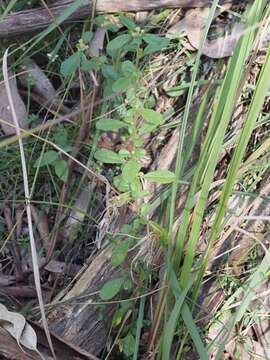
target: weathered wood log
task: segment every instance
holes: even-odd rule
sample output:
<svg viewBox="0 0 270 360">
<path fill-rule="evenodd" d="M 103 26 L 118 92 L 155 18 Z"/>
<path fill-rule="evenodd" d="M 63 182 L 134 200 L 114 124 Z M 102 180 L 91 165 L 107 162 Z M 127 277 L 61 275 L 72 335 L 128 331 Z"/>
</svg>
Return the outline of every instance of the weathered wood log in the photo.
<svg viewBox="0 0 270 360">
<path fill-rule="evenodd" d="M 48 26 L 53 22 L 53 19 L 61 15 L 74 1 L 70 0 L 55 0 L 50 7 L 50 13 L 43 7 L 33 9 L 24 11 L 16 12 L 8 16 L 4 19 L 0 21 L 0 38 L 7 38 L 29 33 L 46 28 Z M 97 0 L 96 7 L 96 13 L 112 13 L 122 11 L 140 11 L 157 9 L 162 8 L 203 7 L 211 4 L 211 0 L 140 0 L 134 0 L 130 1 L 122 0 Z M 66 21 L 74 21 L 86 18 L 91 15 L 92 0 L 82 0 L 80 6 L 70 15 Z M 225 0 L 222 2 L 230 2 L 233 0 Z"/>
<path fill-rule="evenodd" d="M 69 292 L 61 298 L 62 305 L 57 305 L 57 301 L 55 302 L 56 308 L 50 315 L 48 321 L 51 330 L 62 338 L 80 348 L 90 352 L 96 355 L 100 353 L 104 348 L 110 329 L 112 317 L 117 304 L 106 305 L 103 309 L 98 309 L 93 303 L 101 301 L 96 293 L 102 286 L 108 280 L 119 275 L 119 270 L 112 268 L 110 259 L 111 257 L 111 247 L 106 247 L 91 263 Z"/>
<path fill-rule="evenodd" d="M 24 348 L 24 353 L 22 350 L 19 346 L 16 341 L 4 328 L 0 327 L 0 358 L 2 359 L 27 360 L 40 360 L 40 356 L 36 353 L 32 351 L 28 350 Z"/>
</svg>

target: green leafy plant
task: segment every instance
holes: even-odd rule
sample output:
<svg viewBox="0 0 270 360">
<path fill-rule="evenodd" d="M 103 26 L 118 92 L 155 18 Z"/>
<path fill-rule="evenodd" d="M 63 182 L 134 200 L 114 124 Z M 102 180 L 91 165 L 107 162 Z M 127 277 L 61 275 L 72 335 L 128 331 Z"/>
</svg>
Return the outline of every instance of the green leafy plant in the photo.
<svg viewBox="0 0 270 360">
<path fill-rule="evenodd" d="M 53 150 L 49 150 L 42 155 L 36 160 L 34 164 L 34 168 L 49 166 L 53 167 L 56 174 L 62 181 L 66 182 L 68 178 L 68 166 L 67 161 L 63 160 L 58 152 L 57 152 Z"/>
</svg>

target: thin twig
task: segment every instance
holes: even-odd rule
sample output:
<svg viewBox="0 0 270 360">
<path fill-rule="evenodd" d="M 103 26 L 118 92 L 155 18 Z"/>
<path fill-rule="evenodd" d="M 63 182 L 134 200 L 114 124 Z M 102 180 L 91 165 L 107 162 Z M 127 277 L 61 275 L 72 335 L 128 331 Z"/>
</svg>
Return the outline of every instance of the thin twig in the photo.
<svg viewBox="0 0 270 360">
<path fill-rule="evenodd" d="M 8 70 L 7 63 L 8 53 L 8 49 L 4 52 L 3 63 L 3 71 L 4 81 L 11 111 L 12 115 L 13 121 L 16 127 L 16 133 L 19 138 L 18 140 L 21 160 L 23 178 L 25 197 L 29 234 L 33 267 L 33 271 L 36 290 L 40 309 L 41 313 L 42 321 L 50 349 L 54 359 L 56 360 L 56 358 L 49 330 L 44 308 L 44 304 L 42 295 L 40 279 L 39 268 L 36 248 L 33 230 L 31 210 L 30 203 L 30 196 L 27 171 L 26 162 L 23 144 L 22 140 L 20 137 L 20 129 L 10 88 Z"/>
</svg>

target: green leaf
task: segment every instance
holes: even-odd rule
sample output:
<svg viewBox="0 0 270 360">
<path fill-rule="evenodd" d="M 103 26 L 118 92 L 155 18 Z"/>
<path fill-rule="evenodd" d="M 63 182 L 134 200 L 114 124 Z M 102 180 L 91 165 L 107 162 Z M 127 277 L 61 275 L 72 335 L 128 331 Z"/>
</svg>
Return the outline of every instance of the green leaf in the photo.
<svg viewBox="0 0 270 360">
<path fill-rule="evenodd" d="M 129 157 L 130 153 L 129 150 L 125 149 L 120 149 L 118 154 L 120 155 L 118 156 L 122 156 L 120 157 L 124 159 L 128 157 Z"/>
<path fill-rule="evenodd" d="M 68 174 L 69 170 L 67 161 L 63 160 L 64 159 L 60 159 L 55 162 L 54 163 L 55 172 L 58 177 L 63 181 L 66 182 L 68 179 Z"/>
<path fill-rule="evenodd" d="M 143 203 L 140 207 L 140 212 L 141 216 L 145 217 L 146 216 L 148 215 L 151 209 L 151 205 L 148 203 Z"/>
<path fill-rule="evenodd" d="M 141 36 L 136 36 L 138 37 L 134 37 L 130 43 L 125 47 L 125 49 L 128 53 L 128 51 L 134 52 L 138 50 L 142 43 L 142 39 Z"/>
<path fill-rule="evenodd" d="M 40 167 L 52 164 L 57 160 L 58 160 L 59 156 L 57 152 L 53 150 L 50 150 L 46 152 L 42 155 L 42 157 L 40 161 L 40 157 L 35 161 L 34 166 L 36 169 L 39 165 Z"/>
<path fill-rule="evenodd" d="M 119 74 L 116 70 L 112 65 L 103 65 L 102 69 L 102 73 L 105 78 L 108 78 L 113 80 L 117 80 L 119 78 Z"/>
<path fill-rule="evenodd" d="M 129 160 L 123 167 L 122 171 L 122 175 L 126 182 L 127 181 L 129 183 L 133 182 L 134 180 L 137 176 L 141 168 L 141 166 L 137 161 L 133 160 Z"/>
<path fill-rule="evenodd" d="M 96 57 L 89 60 L 89 58 L 88 60 L 84 54 L 81 59 L 81 69 L 84 71 L 89 71 L 96 70 L 94 71 L 100 70 L 102 66 L 106 63 L 106 57 L 102 56 Z"/>
<path fill-rule="evenodd" d="M 128 192 L 130 189 L 129 183 L 125 181 L 125 180 L 122 175 L 120 175 L 115 177 L 114 176 L 113 182 L 116 188 L 121 192 Z"/>
<path fill-rule="evenodd" d="M 121 242 L 120 244 L 115 247 L 112 253 L 112 257 L 111 259 L 112 265 L 116 267 L 122 264 L 126 257 L 127 256 L 130 245 L 130 241 L 128 240 Z"/>
<path fill-rule="evenodd" d="M 126 357 L 131 357 L 129 356 L 133 355 L 134 350 L 135 346 L 135 340 L 132 334 L 129 332 L 126 336 L 125 338 L 121 339 L 121 341 L 123 349 L 123 353 L 124 353 Z"/>
<path fill-rule="evenodd" d="M 120 51 L 121 50 L 123 50 L 125 45 L 131 40 L 131 36 L 128 34 L 123 34 L 118 36 L 109 42 L 106 49 L 108 54 L 113 57 L 117 55 Z"/>
<path fill-rule="evenodd" d="M 124 314 L 123 310 L 121 308 L 115 311 L 117 312 L 114 313 L 112 321 L 112 325 L 116 327 L 117 326 L 121 324 Z"/>
<path fill-rule="evenodd" d="M 136 159 L 141 159 L 146 155 L 146 151 L 143 149 L 136 149 L 134 152 L 134 157 L 138 158 Z"/>
<path fill-rule="evenodd" d="M 162 184 L 167 184 L 171 183 L 175 181 L 175 175 L 173 172 L 166 170 L 156 170 L 158 171 L 154 171 L 147 173 L 148 174 L 144 175 L 144 179 Z"/>
<path fill-rule="evenodd" d="M 156 131 L 156 129 L 158 125 L 155 124 L 145 123 L 144 124 L 143 123 L 139 129 L 139 135 L 141 135 L 153 132 L 155 129 Z"/>
<path fill-rule="evenodd" d="M 123 278 L 116 278 L 109 281 L 104 284 L 100 291 L 100 298 L 105 301 L 109 300 L 116 296 L 119 292 L 125 280 L 125 278 L 121 277 Z"/>
<path fill-rule="evenodd" d="M 117 132 L 119 129 L 127 126 L 125 123 L 119 120 L 113 119 L 102 119 L 96 122 L 96 128 L 99 130 L 104 131 L 108 131 Z"/>
<path fill-rule="evenodd" d="M 163 120 L 163 115 L 151 109 L 141 109 L 139 112 L 140 114 L 144 119 L 146 121 L 157 126 L 161 124 L 162 124 Z"/>
<path fill-rule="evenodd" d="M 98 70 L 99 66 L 98 68 L 97 63 L 95 60 L 95 59 L 88 60 L 84 55 L 82 58 L 81 69 L 84 71 L 89 72 L 94 70 Z"/>
<path fill-rule="evenodd" d="M 113 83 L 112 88 L 113 92 L 119 92 L 123 91 L 127 89 L 132 85 L 134 84 L 134 78 L 131 76 L 125 76 L 127 77 L 122 77 L 117 80 Z"/>
<path fill-rule="evenodd" d="M 93 32 L 89 31 L 87 31 L 82 34 L 82 39 L 85 44 L 89 43 L 90 41 L 93 37 Z"/>
<path fill-rule="evenodd" d="M 136 66 L 130 61 L 128 60 L 126 61 L 125 61 L 121 64 L 121 68 L 122 72 L 125 76 L 127 76 L 131 75 L 136 74 L 137 70 Z"/>
<path fill-rule="evenodd" d="M 119 18 L 122 24 L 130 30 L 134 30 L 136 29 L 136 25 L 133 20 L 132 20 L 129 18 L 123 16 L 119 16 Z"/>
<path fill-rule="evenodd" d="M 163 37 L 158 36 L 160 35 L 150 34 L 149 33 L 144 35 L 143 34 L 143 39 L 146 43 L 151 44 L 159 44 L 164 43 L 164 44 L 168 42 L 168 39 L 167 39 Z"/>
<path fill-rule="evenodd" d="M 54 140 L 55 144 L 62 148 L 63 148 L 67 145 L 68 141 L 68 133 L 66 128 L 65 128 L 61 123 L 54 134 Z"/>
<path fill-rule="evenodd" d="M 170 41 L 170 39 L 165 38 L 152 34 L 146 34 L 143 36 L 143 40 L 148 43 L 148 44 L 144 50 L 143 53 L 143 55 L 148 55 L 157 51 L 159 51 L 165 48 L 169 45 Z"/>
<path fill-rule="evenodd" d="M 79 68 L 81 59 L 81 53 L 78 51 L 72 55 L 64 61 L 61 64 L 60 71 L 64 76 L 68 76 L 71 75 Z"/>
<path fill-rule="evenodd" d="M 94 155 L 95 159 L 101 162 L 109 164 L 120 164 L 124 162 L 124 160 L 116 153 L 110 150 L 106 149 L 100 149 L 102 150 L 97 150 Z"/>
<path fill-rule="evenodd" d="M 140 198 L 143 193 L 144 193 L 142 189 L 142 185 L 139 179 L 138 178 L 134 178 L 132 182 L 130 184 L 131 192 L 133 197 Z M 143 196 L 145 196 L 144 194 Z"/>
</svg>

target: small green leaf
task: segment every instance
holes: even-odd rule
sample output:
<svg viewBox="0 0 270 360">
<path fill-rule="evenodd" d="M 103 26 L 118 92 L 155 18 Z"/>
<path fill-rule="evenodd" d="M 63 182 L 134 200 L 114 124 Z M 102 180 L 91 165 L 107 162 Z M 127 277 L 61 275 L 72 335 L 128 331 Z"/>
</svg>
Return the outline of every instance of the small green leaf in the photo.
<svg viewBox="0 0 270 360">
<path fill-rule="evenodd" d="M 131 40 L 131 36 L 128 34 L 123 34 L 116 37 L 107 44 L 107 48 L 106 49 L 108 54 L 113 57 L 117 55 L 120 50 L 123 50 L 125 45 Z"/>
<path fill-rule="evenodd" d="M 113 119 L 102 119 L 96 122 L 96 128 L 99 130 L 104 131 L 108 131 L 117 132 L 119 129 L 127 126 L 125 123 L 119 120 Z"/>
<path fill-rule="evenodd" d="M 130 153 L 129 150 L 125 149 L 120 149 L 119 153 L 118 153 L 120 157 L 124 159 L 128 157 L 129 157 Z"/>
<path fill-rule="evenodd" d="M 129 18 L 123 16 L 119 16 L 119 18 L 122 24 L 130 30 L 134 30 L 136 29 L 136 25 L 134 21 Z"/>
<path fill-rule="evenodd" d="M 81 69 L 86 72 L 95 71 L 93 70 L 98 70 L 98 67 L 95 65 L 97 65 L 95 59 L 88 60 L 87 58 L 83 56 L 82 58 Z"/>
<path fill-rule="evenodd" d="M 131 291 L 133 288 L 133 283 L 130 278 L 128 278 L 124 281 L 123 288 L 123 289 L 127 291 Z"/>
<path fill-rule="evenodd" d="M 153 132 L 155 129 L 156 131 L 156 129 L 158 125 L 155 124 L 145 123 L 144 124 L 143 123 L 139 129 L 139 135 L 141 135 Z"/>
<path fill-rule="evenodd" d="M 107 65 L 107 64 L 102 67 L 102 73 L 105 78 L 109 78 L 113 80 L 117 80 L 119 78 L 119 74 L 112 65 Z"/>
<path fill-rule="evenodd" d="M 53 150 L 50 150 L 46 152 L 42 155 L 42 157 L 40 161 L 40 157 L 35 161 L 34 166 L 36 169 L 39 165 L 40 167 L 52 164 L 57 160 L 58 160 L 59 157 L 57 152 Z"/>
<path fill-rule="evenodd" d="M 143 55 L 148 55 L 157 51 L 159 51 L 165 48 L 169 45 L 170 41 L 170 39 L 165 38 L 152 34 L 146 34 L 143 36 L 143 40 L 148 44 L 144 50 L 143 53 Z"/>
<path fill-rule="evenodd" d="M 137 70 L 136 66 L 130 61 L 128 60 L 126 61 L 125 61 L 121 64 L 121 68 L 122 72 L 125 76 L 127 76 L 131 75 L 136 74 Z"/>
<path fill-rule="evenodd" d="M 124 193 L 129 191 L 130 189 L 129 183 L 125 181 L 125 180 L 122 175 L 120 175 L 115 177 L 114 176 L 113 182 L 115 186 L 120 192 L 124 192 Z"/>
<path fill-rule="evenodd" d="M 54 164 L 55 172 L 58 177 L 63 181 L 66 182 L 68 179 L 68 170 L 69 170 L 67 161 L 60 159 L 61 160 L 57 160 Z"/>
<path fill-rule="evenodd" d="M 135 339 L 131 333 L 128 333 L 125 338 L 121 339 L 122 346 L 123 348 L 123 352 L 125 355 L 125 356 L 129 358 L 129 357 L 133 355 L 135 347 Z"/>
<path fill-rule="evenodd" d="M 131 192 L 133 197 L 138 198 L 136 197 L 140 198 L 143 191 L 142 189 L 142 185 L 139 179 L 138 178 L 134 178 L 132 182 L 130 184 Z"/>
<path fill-rule="evenodd" d="M 117 309 L 113 316 L 112 323 L 112 325 L 116 327 L 117 326 L 121 324 L 123 316 L 124 315 L 122 309 L 118 309 L 118 311 Z"/>
<path fill-rule="evenodd" d="M 151 209 L 151 205 L 148 203 L 143 203 L 140 207 L 140 214 L 143 216 L 147 216 Z"/>
<path fill-rule="evenodd" d="M 85 44 L 89 43 L 93 36 L 93 32 L 89 31 L 85 31 L 82 35 L 82 39 Z"/>
<path fill-rule="evenodd" d="M 67 76 L 71 75 L 79 68 L 81 59 L 81 53 L 78 51 L 76 52 L 64 61 L 62 63 L 60 68 L 60 72 L 65 76 Z"/>
<path fill-rule="evenodd" d="M 81 69 L 84 71 L 94 71 L 100 70 L 102 66 L 106 63 L 106 57 L 102 56 L 96 57 L 89 60 L 89 58 L 88 60 L 84 54 L 81 59 Z"/>
<path fill-rule="evenodd" d="M 97 150 L 94 155 L 95 159 L 101 162 L 109 164 L 120 164 L 124 162 L 124 160 L 116 153 L 110 150 L 106 149 L 100 149 L 102 150 Z"/>
<path fill-rule="evenodd" d="M 62 123 L 61 123 L 54 134 L 54 140 L 55 144 L 62 148 L 63 148 L 67 145 L 68 141 L 68 134 L 67 130 Z"/>
<path fill-rule="evenodd" d="M 164 43 L 164 44 L 169 42 L 168 39 L 165 38 L 158 35 L 148 33 L 148 34 L 143 35 L 143 39 L 146 43 L 151 44 L 159 44 Z"/>
<path fill-rule="evenodd" d="M 140 47 L 142 43 L 142 39 L 141 36 L 136 36 L 138 37 L 134 37 L 130 43 L 125 47 L 125 49 L 128 53 L 128 51 L 134 52 L 137 51 L 139 47 Z M 139 52 L 141 52 L 141 49 L 139 49 Z"/>
<path fill-rule="evenodd" d="M 122 264 L 126 257 L 127 256 L 130 245 L 130 241 L 128 240 L 121 242 L 120 244 L 115 247 L 112 253 L 112 257 L 111 259 L 112 265 L 116 267 Z"/>
<path fill-rule="evenodd" d="M 118 79 L 113 83 L 112 88 L 113 92 L 119 92 L 127 90 L 130 86 L 134 84 L 134 78 L 131 76 L 125 76 L 127 77 L 122 77 Z"/>
<path fill-rule="evenodd" d="M 116 296 L 119 292 L 125 280 L 125 278 L 121 277 L 123 278 L 119 278 L 113 279 L 105 283 L 101 289 L 99 294 L 101 299 L 105 301 L 109 300 Z"/>
<path fill-rule="evenodd" d="M 140 112 L 140 114 L 144 119 L 145 120 L 151 124 L 154 124 L 158 126 L 158 125 L 162 124 L 163 120 L 163 115 L 151 109 L 142 109 L 138 112 Z"/>
<path fill-rule="evenodd" d="M 148 174 L 144 175 L 144 179 L 162 184 L 167 184 L 171 183 L 175 181 L 175 175 L 173 172 L 166 170 L 156 170 L 158 171 L 154 171 L 147 173 Z"/>
<path fill-rule="evenodd" d="M 129 160 L 123 167 L 122 171 L 122 175 L 126 182 L 127 181 L 129 183 L 133 182 L 134 180 L 137 176 L 141 168 L 141 166 L 137 161 L 133 160 Z"/>
<path fill-rule="evenodd" d="M 146 155 L 146 151 L 143 149 L 136 149 L 134 152 L 134 157 L 138 158 L 136 159 L 141 159 Z"/>
</svg>

